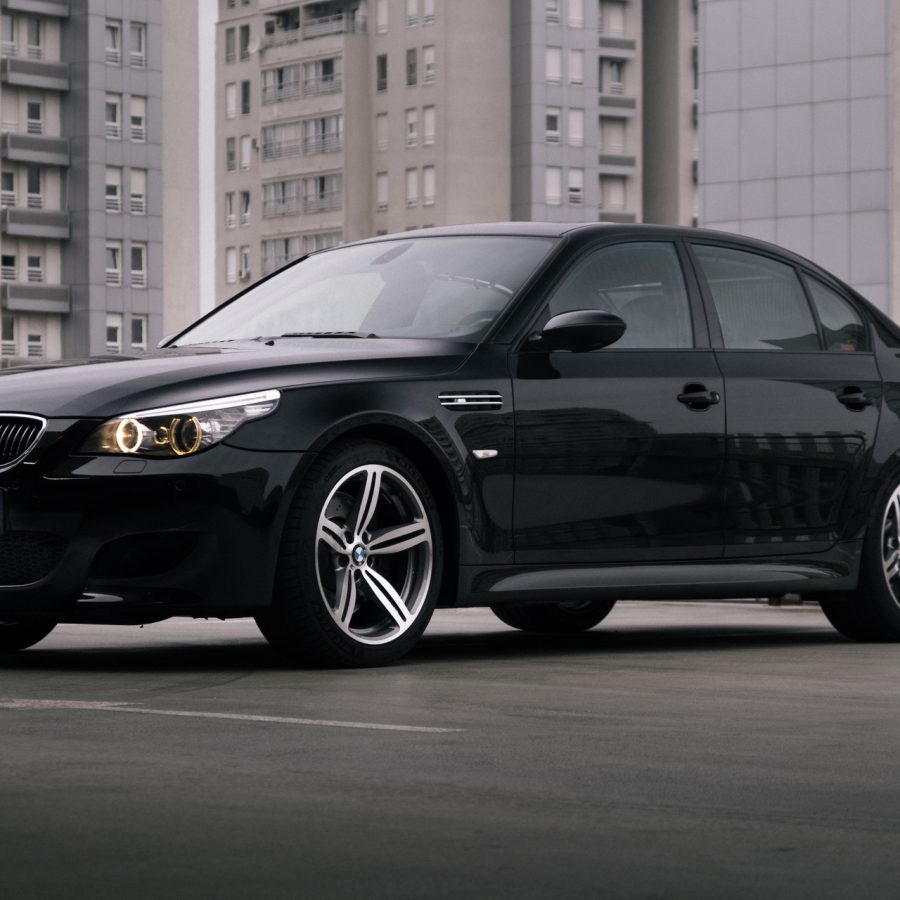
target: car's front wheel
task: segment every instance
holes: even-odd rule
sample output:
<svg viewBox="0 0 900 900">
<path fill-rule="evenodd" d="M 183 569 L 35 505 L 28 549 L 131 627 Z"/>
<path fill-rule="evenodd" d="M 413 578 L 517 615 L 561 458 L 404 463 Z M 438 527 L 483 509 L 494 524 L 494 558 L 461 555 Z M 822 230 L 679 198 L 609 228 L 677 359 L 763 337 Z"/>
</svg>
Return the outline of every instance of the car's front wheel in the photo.
<svg viewBox="0 0 900 900">
<path fill-rule="evenodd" d="M 510 626 L 525 631 L 544 633 L 575 633 L 588 630 L 601 622 L 609 613 L 615 604 L 616 600 L 594 600 L 579 602 L 566 602 L 539 604 L 509 604 L 492 606 L 491 610 L 501 621 Z"/>
<path fill-rule="evenodd" d="M 894 477 L 881 491 L 873 510 L 863 547 L 859 583 L 856 590 L 845 594 L 826 595 L 820 596 L 820 605 L 827 618 L 839 632 L 855 640 L 878 641 L 900 641 L 900 479 Z"/>
<path fill-rule="evenodd" d="M 56 622 L 32 622 L 0 621 L 0 653 L 10 653 L 29 648 L 43 639 L 55 628 Z"/>
<path fill-rule="evenodd" d="M 368 441 L 339 447 L 323 455 L 311 469 L 292 506 L 285 529 L 272 607 L 256 617 L 259 627 L 272 646 L 301 664 L 353 667 L 381 665 L 395 661 L 415 645 L 429 621 L 438 596 L 442 571 L 441 528 L 436 502 L 425 479 L 409 459 L 385 444 Z"/>
</svg>

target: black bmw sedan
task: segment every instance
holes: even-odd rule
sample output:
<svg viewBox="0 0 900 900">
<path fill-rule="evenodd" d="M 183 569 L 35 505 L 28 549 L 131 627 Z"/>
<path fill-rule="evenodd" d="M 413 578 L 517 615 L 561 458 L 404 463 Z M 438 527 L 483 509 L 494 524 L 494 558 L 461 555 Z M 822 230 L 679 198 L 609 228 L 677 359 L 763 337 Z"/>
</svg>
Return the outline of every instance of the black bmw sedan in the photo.
<svg viewBox="0 0 900 900">
<path fill-rule="evenodd" d="M 509 626 L 540 632 L 587 630 L 603 620 L 618 599 L 770 597 L 792 592 L 817 601 L 839 632 L 862 641 L 900 639 L 900 328 L 844 284 L 812 263 L 768 244 L 719 233 L 647 226 L 560 226 L 517 223 L 435 229 L 373 239 L 311 255 L 263 280 L 147 355 L 83 360 L 3 370 L 0 376 L 0 651 L 34 645 L 59 622 L 141 624 L 173 616 L 254 617 L 272 646 L 304 665 L 368 666 L 395 661 L 418 641 L 435 607 L 487 605 Z"/>
</svg>

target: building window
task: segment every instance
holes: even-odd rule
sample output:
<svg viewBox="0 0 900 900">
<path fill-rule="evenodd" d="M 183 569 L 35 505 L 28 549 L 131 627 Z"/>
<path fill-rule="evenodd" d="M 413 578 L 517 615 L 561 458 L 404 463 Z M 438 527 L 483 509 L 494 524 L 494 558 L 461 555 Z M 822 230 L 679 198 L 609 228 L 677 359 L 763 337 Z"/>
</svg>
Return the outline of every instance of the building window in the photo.
<svg viewBox="0 0 900 900">
<path fill-rule="evenodd" d="M 300 210 L 300 187 L 299 180 L 293 179 L 264 183 L 263 188 L 263 218 L 271 218 L 298 214 Z"/>
<path fill-rule="evenodd" d="M 43 119 L 43 104 L 39 101 L 28 101 L 26 105 L 26 130 L 28 134 L 37 135 L 42 135 L 44 130 Z"/>
<path fill-rule="evenodd" d="M 418 141 L 418 113 L 416 108 L 406 110 L 406 145 L 412 147 L 416 146 Z"/>
<path fill-rule="evenodd" d="M 0 325 L 0 350 L 4 356 L 15 355 L 17 349 L 16 322 L 15 317 L 11 315 L 3 315 Z"/>
<path fill-rule="evenodd" d="M 434 84 L 436 76 L 436 51 L 434 45 L 428 45 L 423 48 L 423 83 L 428 84 Z"/>
<path fill-rule="evenodd" d="M 225 84 L 225 102 L 226 108 L 225 112 L 226 118 L 234 118 L 237 114 L 237 96 L 236 83 L 232 83 Z"/>
<path fill-rule="evenodd" d="M 431 145 L 435 143 L 436 135 L 436 112 L 434 106 L 425 106 L 423 109 L 423 144 L 427 145 Z"/>
<path fill-rule="evenodd" d="M 561 47 L 547 47 L 545 50 L 545 78 L 548 83 L 560 83 L 561 79 Z"/>
<path fill-rule="evenodd" d="M 269 274 L 292 260 L 298 258 L 301 254 L 301 245 L 300 238 L 296 236 L 283 238 L 271 239 L 262 242 L 262 268 L 263 274 Z"/>
<path fill-rule="evenodd" d="M 376 174 L 376 210 L 383 211 L 388 209 L 389 193 L 389 182 L 388 173 L 382 172 Z"/>
<path fill-rule="evenodd" d="M 303 132 L 303 153 L 310 154 L 338 151 L 342 149 L 342 143 L 343 115 L 332 115 L 318 118 L 304 120 L 302 124 Z"/>
<path fill-rule="evenodd" d="M 236 140 L 233 136 L 226 139 L 226 170 L 230 172 L 235 171 L 236 167 Z"/>
<path fill-rule="evenodd" d="M 582 205 L 584 197 L 584 170 L 580 168 L 569 168 L 567 173 L 568 187 L 568 202 L 573 205 Z"/>
<path fill-rule="evenodd" d="M 227 192 L 224 196 L 225 226 L 226 229 L 234 228 L 236 224 L 235 201 L 235 192 Z"/>
<path fill-rule="evenodd" d="M 122 212 L 122 169 L 119 167 L 107 167 L 105 179 L 105 208 L 107 212 L 118 213 Z"/>
<path fill-rule="evenodd" d="M 240 139 L 240 167 L 245 170 L 250 168 L 251 162 L 251 137 L 248 135 L 242 135 Z"/>
<path fill-rule="evenodd" d="M 16 27 L 16 19 L 12 14 L 4 12 L 0 17 L 0 50 L 4 55 L 15 56 L 17 52 Z"/>
<path fill-rule="evenodd" d="M 331 232 L 303 235 L 303 252 L 306 254 L 325 249 L 337 246 L 342 242 L 342 232 Z"/>
<path fill-rule="evenodd" d="M 240 225 L 243 227 L 250 225 L 251 213 L 251 198 L 250 191 L 246 190 L 240 192 Z"/>
<path fill-rule="evenodd" d="M 147 102 L 145 97 L 135 96 L 130 97 L 130 139 L 135 142 L 145 142 L 147 138 L 146 121 L 146 110 Z"/>
<path fill-rule="evenodd" d="M 626 31 L 626 5 L 625 0 L 600 0 L 600 5 L 598 29 L 600 33 L 613 36 L 623 36 Z"/>
<path fill-rule="evenodd" d="M 147 347 L 147 316 L 143 315 L 131 315 L 131 349 L 145 351 Z"/>
<path fill-rule="evenodd" d="M 435 0 L 423 0 L 423 23 L 426 25 L 430 25 L 434 23 L 435 19 Z"/>
<path fill-rule="evenodd" d="M 27 197 L 27 207 L 33 209 L 39 209 L 43 208 L 43 179 L 41 167 L 34 165 L 28 165 L 26 171 Z"/>
<path fill-rule="evenodd" d="M 600 92 L 613 95 L 621 95 L 625 93 L 625 62 L 620 60 L 600 59 Z"/>
<path fill-rule="evenodd" d="M 129 206 L 131 214 L 136 215 L 145 215 L 147 210 L 147 170 L 133 167 L 130 171 L 130 191 Z"/>
<path fill-rule="evenodd" d="M 41 255 L 28 255 L 26 260 L 27 264 L 26 271 L 26 278 L 29 283 L 42 283 L 44 279 L 43 261 Z"/>
<path fill-rule="evenodd" d="M 7 170 L 0 173 L 0 206 L 6 207 L 9 206 L 15 206 L 17 201 L 16 191 L 15 172 Z"/>
<path fill-rule="evenodd" d="M 560 125 L 561 112 L 559 108 L 551 107 L 547 107 L 545 117 L 545 141 L 553 143 L 557 143 L 561 140 Z"/>
<path fill-rule="evenodd" d="M 582 28 L 584 25 L 584 0 L 568 0 L 568 23 L 571 28 Z"/>
<path fill-rule="evenodd" d="M 341 209 L 342 205 L 342 174 L 331 174 L 306 178 L 303 181 L 303 211 L 308 213 Z"/>
<path fill-rule="evenodd" d="M 300 155 L 302 145 L 299 122 L 290 122 L 281 125 L 265 126 L 262 131 L 263 148 L 262 150 L 263 160 L 270 160 L 287 158 Z"/>
<path fill-rule="evenodd" d="M 332 57 L 303 64 L 303 95 L 314 95 L 335 92 L 342 89 L 342 61 L 340 57 Z"/>
<path fill-rule="evenodd" d="M 418 21 L 418 0 L 406 0 L 406 24 L 407 28 L 416 26 Z"/>
<path fill-rule="evenodd" d="M 607 153 L 616 154 L 624 154 L 626 150 L 626 127 L 625 120 L 611 117 L 601 117 L 600 122 L 600 150 Z"/>
<path fill-rule="evenodd" d="M 105 135 L 107 139 L 112 139 L 117 140 L 121 139 L 121 101 L 122 99 L 120 94 L 107 94 L 105 100 Z"/>
<path fill-rule="evenodd" d="M 295 64 L 263 71 L 263 104 L 269 104 L 297 98 L 300 94 L 300 64 Z"/>
<path fill-rule="evenodd" d="M 240 25 L 239 36 L 240 60 L 248 60 L 250 56 L 250 42 L 251 30 L 249 24 Z"/>
<path fill-rule="evenodd" d="M 406 86 L 415 86 L 418 80 L 417 71 L 417 51 L 414 47 L 406 50 Z"/>
<path fill-rule="evenodd" d="M 572 84 L 581 85 L 584 81 L 584 51 L 581 49 L 570 49 L 568 56 L 569 67 L 568 72 L 569 82 Z"/>
<path fill-rule="evenodd" d="M 423 206 L 429 206 L 433 205 L 435 201 L 436 185 L 435 165 L 423 166 L 422 175 L 422 184 Z"/>
<path fill-rule="evenodd" d="M 132 23 L 130 27 L 130 67 L 142 69 L 146 67 L 146 25 L 142 23 Z"/>
<path fill-rule="evenodd" d="M 121 43 L 122 35 L 122 25 L 121 21 L 107 20 L 105 26 L 105 60 L 108 65 L 113 65 L 117 66 L 121 65 L 122 57 Z"/>
<path fill-rule="evenodd" d="M 388 82 L 388 59 L 386 54 L 379 54 L 376 58 L 376 85 L 377 91 L 382 92 L 387 90 Z"/>
<path fill-rule="evenodd" d="M 560 0 L 544 0 L 545 6 L 545 20 L 549 23 L 560 23 Z"/>
<path fill-rule="evenodd" d="M 383 152 L 389 148 L 388 113 L 380 113 L 376 115 L 376 149 Z"/>
<path fill-rule="evenodd" d="M 250 252 L 250 247 L 245 245 L 240 247 L 240 253 L 239 260 L 240 264 L 239 271 L 239 277 L 241 281 L 248 281 L 251 277 Z"/>
<path fill-rule="evenodd" d="M 237 281 L 237 251 L 235 247 L 230 247 L 226 249 L 225 259 L 226 265 L 226 272 L 225 277 L 226 283 L 232 284 Z"/>
<path fill-rule="evenodd" d="M 132 243 L 131 250 L 130 283 L 132 287 L 139 288 L 147 288 L 147 248 L 146 244 L 140 243 Z"/>
<path fill-rule="evenodd" d="M 225 29 L 225 64 L 233 64 L 236 60 L 236 35 L 234 27 Z"/>
<path fill-rule="evenodd" d="M 381 34 L 386 33 L 389 27 L 388 10 L 388 0 L 376 0 L 376 33 Z"/>
<path fill-rule="evenodd" d="M 560 205 L 561 201 L 561 169 L 558 167 L 546 167 L 545 172 L 545 199 L 547 205 Z"/>
<path fill-rule="evenodd" d="M 241 82 L 241 115 L 249 115 L 251 111 L 251 80 L 245 80 Z"/>
<path fill-rule="evenodd" d="M 122 246 L 121 241 L 107 241 L 105 251 L 105 282 L 107 286 L 120 286 L 122 283 L 122 269 L 121 264 Z"/>
<path fill-rule="evenodd" d="M 122 349 L 121 338 L 122 340 L 122 314 L 118 313 L 107 313 L 106 320 L 106 350 L 110 353 L 120 353 Z"/>
<path fill-rule="evenodd" d="M 419 177 L 417 168 L 408 168 L 406 172 L 405 182 L 406 186 L 406 207 L 415 207 L 418 203 L 418 185 Z"/>
<path fill-rule="evenodd" d="M 43 59 L 43 30 L 42 21 L 39 17 L 30 16 L 27 20 L 27 57 L 33 59 Z"/>
<path fill-rule="evenodd" d="M 599 181 L 600 196 L 599 205 L 601 209 L 616 211 L 622 211 L 626 209 L 626 179 L 622 176 L 600 176 Z"/>
<path fill-rule="evenodd" d="M 17 269 L 17 259 L 15 254 L 3 254 L 0 258 L 0 278 L 6 281 L 16 281 L 18 276 Z"/>
<path fill-rule="evenodd" d="M 584 144 L 584 110 L 572 108 L 568 112 L 568 134 L 567 136 L 569 145 L 573 147 L 582 147 Z"/>
<path fill-rule="evenodd" d="M 44 339 L 42 334 L 27 333 L 27 345 L 26 349 L 28 358 L 43 358 L 45 353 L 44 348 Z"/>
</svg>

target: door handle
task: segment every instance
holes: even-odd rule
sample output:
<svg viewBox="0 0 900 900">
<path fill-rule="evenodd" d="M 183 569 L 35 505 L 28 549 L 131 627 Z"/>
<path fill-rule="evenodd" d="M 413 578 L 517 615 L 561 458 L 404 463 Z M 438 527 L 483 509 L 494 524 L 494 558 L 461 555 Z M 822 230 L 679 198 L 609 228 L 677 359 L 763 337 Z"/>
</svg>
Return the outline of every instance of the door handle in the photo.
<svg viewBox="0 0 900 900">
<path fill-rule="evenodd" d="M 720 402 L 722 396 L 716 391 L 711 391 L 707 389 L 705 385 L 697 383 L 691 383 L 685 385 L 682 393 L 677 395 L 677 400 L 681 403 L 685 405 L 690 409 L 699 411 L 704 410 Z"/>
<path fill-rule="evenodd" d="M 838 401 L 850 409 L 858 411 L 873 405 L 874 401 L 862 390 L 856 387 L 846 387 L 837 397 Z"/>
</svg>

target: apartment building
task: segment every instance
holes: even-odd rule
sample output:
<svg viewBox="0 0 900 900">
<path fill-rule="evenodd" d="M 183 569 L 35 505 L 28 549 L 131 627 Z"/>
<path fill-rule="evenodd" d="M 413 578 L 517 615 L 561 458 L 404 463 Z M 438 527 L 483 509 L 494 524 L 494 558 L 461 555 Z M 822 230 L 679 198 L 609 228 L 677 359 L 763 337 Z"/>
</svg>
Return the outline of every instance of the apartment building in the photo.
<svg viewBox="0 0 900 900">
<path fill-rule="evenodd" d="M 777 0 L 701 0 L 700 53 L 701 223 L 778 242 L 829 267 L 896 319 L 900 313 L 895 289 L 900 280 L 900 231 L 896 226 L 900 208 L 900 158 L 896 149 L 900 128 L 900 53 L 900 2 L 896 0 Z"/>
<path fill-rule="evenodd" d="M 4 359 L 45 359 L 147 349 L 161 334 L 161 28 L 161 5 L 147 0 L 2 0 L 2 62 L 0 68 L 0 173 L 2 184 L 0 223 L 2 334 L 0 353 Z"/>
</svg>

